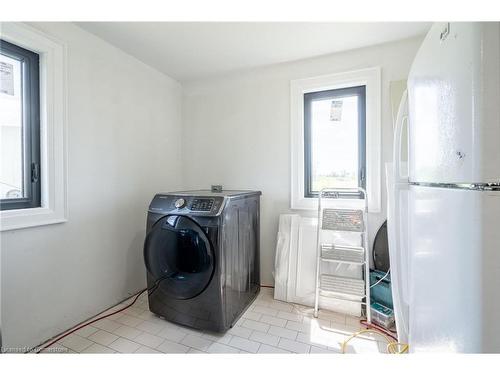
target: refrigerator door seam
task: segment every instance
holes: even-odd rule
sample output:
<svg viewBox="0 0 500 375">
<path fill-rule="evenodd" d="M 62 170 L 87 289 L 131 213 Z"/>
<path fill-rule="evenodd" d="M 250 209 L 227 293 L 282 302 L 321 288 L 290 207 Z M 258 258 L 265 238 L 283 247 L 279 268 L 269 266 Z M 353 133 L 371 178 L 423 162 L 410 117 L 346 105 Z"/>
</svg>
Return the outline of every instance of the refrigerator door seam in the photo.
<svg viewBox="0 0 500 375">
<path fill-rule="evenodd" d="M 414 182 L 410 182 L 409 185 L 428 187 L 442 188 L 457 189 L 469 190 L 484 191 L 500 191 L 500 183 L 471 183 L 467 184 L 447 183 L 436 183 Z"/>
</svg>

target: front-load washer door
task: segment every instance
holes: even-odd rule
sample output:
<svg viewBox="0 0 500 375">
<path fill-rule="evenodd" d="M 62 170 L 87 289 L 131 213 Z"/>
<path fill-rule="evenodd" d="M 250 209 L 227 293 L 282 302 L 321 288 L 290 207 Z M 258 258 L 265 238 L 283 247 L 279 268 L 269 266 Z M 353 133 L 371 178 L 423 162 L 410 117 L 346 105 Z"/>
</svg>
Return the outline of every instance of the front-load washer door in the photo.
<svg viewBox="0 0 500 375">
<path fill-rule="evenodd" d="M 189 217 L 176 215 L 169 215 L 161 218 L 155 223 L 147 235 L 144 250 L 145 265 L 149 274 L 156 283 L 151 289 L 159 288 L 170 297 L 183 300 L 196 297 L 206 289 L 212 278 L 215 268 L 215 258 L 213 248 L 208 237 L 200 226 Z"/>
</svg>

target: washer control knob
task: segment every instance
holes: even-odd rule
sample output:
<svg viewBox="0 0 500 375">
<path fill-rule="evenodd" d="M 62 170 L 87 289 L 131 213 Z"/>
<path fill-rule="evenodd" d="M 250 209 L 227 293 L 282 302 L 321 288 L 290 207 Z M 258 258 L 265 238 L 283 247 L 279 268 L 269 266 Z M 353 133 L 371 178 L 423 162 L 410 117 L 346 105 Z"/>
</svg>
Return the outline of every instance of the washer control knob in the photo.
<svg viewBox="0 0 500 375">
<path fill-rule="evenodd" d="M 181 209 L 181 208 L 185 207 L 186 203 L 185 199 L 181 198 L 180 198 L 176 200 L 174 204 L 177 209 Z"/>
</svg>

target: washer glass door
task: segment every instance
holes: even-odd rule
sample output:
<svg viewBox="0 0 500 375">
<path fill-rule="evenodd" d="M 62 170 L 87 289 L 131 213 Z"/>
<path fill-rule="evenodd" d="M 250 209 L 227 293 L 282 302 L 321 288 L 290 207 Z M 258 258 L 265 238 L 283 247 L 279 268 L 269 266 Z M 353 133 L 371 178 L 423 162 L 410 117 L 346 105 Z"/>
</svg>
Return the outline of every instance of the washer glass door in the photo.
<svg viewBox="0 0 500 375">
<path fill-rule="evenodd" d="M 146 238 L 144 253 L 145 262 L 148 273 L 166 295 L 172 298 L 179 299 L 189 299 L 195 297 L 204 291 L 211 281 L 215 268 L 214 250 L 207 236 L 201 227 L 189 217 L 176 215 L 169 215 L 158 220 L 151 229 Z"/>
</svg>

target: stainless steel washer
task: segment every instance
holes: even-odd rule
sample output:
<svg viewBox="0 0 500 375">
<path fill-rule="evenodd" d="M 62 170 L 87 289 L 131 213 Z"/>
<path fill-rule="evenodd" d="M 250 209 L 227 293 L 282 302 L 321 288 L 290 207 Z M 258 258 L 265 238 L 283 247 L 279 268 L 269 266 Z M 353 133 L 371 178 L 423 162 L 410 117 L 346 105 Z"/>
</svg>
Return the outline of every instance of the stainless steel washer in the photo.
<svg viewBox="0 0 500 375">
<path fill-rule="evenodd" d="M 156 194 L 149 207 L 147 222 L 147 233 L 144 248 L 144 254 L 149 292 L 149 305 L 150 311 L 173 322 L 196 328 L 222 332 L 230 328 L 256 296 L 260 288 L 259 253 L 259 208 L 261 191 L 225 191 L 214 193 L 208 190 Z"/>
</svg>

